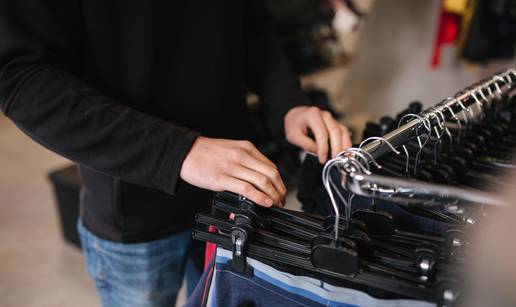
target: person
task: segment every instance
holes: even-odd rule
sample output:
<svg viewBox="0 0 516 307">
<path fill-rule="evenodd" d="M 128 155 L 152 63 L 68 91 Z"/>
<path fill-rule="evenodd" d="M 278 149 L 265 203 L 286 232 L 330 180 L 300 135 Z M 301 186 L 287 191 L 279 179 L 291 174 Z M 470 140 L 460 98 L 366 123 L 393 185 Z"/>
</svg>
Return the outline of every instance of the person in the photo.
<svg viewBox="0 0 516 307">
<path fill-rule="evenodd" d="M 264 2 L 255 0 L 236 1 L 16 0 L 0 0 L 0 108 L 18 127 L 38 143 L 78 164 L 82 181 L 80 221 L 78 227 L 89 273 L 94 280 L 103 306 L 173 306 L 180 287 L 191 242 L 191 231 L 194 214 L 209 208 L 212 191 L 229 191 L 238 193 L 263 206 L 282 205 L 287 190 L 275 165 L 249 142 L 253 134 L 246 106 L 246 92 L 257 93 L 271 121 L 290 143 L 317 154 L 322 164 L 330 151 L 333 156 L 351 143 L 347 130 L 326 112 L 310 106 L 286 60 L 274 32 L 274 26 Z"/>
</svg>

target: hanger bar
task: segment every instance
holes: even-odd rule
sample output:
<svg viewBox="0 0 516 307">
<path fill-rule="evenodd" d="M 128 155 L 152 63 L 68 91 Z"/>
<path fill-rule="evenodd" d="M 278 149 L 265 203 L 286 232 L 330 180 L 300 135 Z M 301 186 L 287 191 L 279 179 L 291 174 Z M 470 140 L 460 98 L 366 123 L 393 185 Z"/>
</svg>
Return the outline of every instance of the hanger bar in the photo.
<svg viewBox="0 0 516 307">
<path fill-rule="evenodd" d="M 508 69 L 502 73 L 496 74 L 458 93 L 455 97 L 443 100 L 434 107 L 421 113 L 419 118 L 406 123 L 397 129 L 383 136 L 382 140 L 376 140 L 361 148 L 376 160 L 391 152 L 391 145 L 395 148 L 405 144 L 414 138 L 427 132 L 428 126 L 432 127 L 438 123 L 436 117 L 431 114 L 441 114 L 445 117 L 445 121 L 451 120 L 455 116 L 461 117 L 460 113 L 467 112 L 472 117 L 478 116 L 480 112 L 475 113 L 469 111 L 479 101 L 473 97 L 472 92 L 487 105 L 493 103 L 496 97 L 511 96 L 516 84 L 516 70 Z M 426 202 L 432 205 L 441 204 L 452 201 L 483 204 L 497 206 L 504 206 L 508 205 L 489 193 L 467 189 L 427 183 L 411 179 L 401 179 L 384 176 L 364 174 L 354 167 L 343 168 L 347 174 L 345 182 L 346 187 L 355 194 L 376 198 L 395 200 L 405 200 L 409 205 L 409 200 Z M 479 98 L 480 90 L 484 95 Z M 482 100 L 485 96 L 487 101 Z"/>
<path fill-rule="evenodd" d="M 456 202 L 456 201 L 469 203 L 486 204 L 503 207 L 509 205 L 495 196 L 489 193 L 471 189 L 458 188 L 446 185 L 434 184 L 413 180 L 400 179 L 376 175 L 370 175 L 359 173 L 352 173 L 348 175 L 347 186 L 352 192 L 358 195 L 377 198 L 394 201 L 405 200 L 409 199 L 414 202 L 428 202 L 429 206 L 442 205 Z"/>
<path fill-rule="evenodd" d="M 482 89 L 484 94 L 489 101 L 485 103 L 490 103 L 494 100 L 493 96 L 498 94 L 498 87 L 504 96 L 510 93 L 516 86 L 516 71 L 513 69 L 509 69 L 500 74 L 496 74 L 491 77 L 476 84 L 469 88 L 467 88 L 457 94 L 454 100 L 446 99 L 437 104 L 434 108 L 425 111 L 420 115 L 429 122 L 432 127 L 437 123 L 437 119 L 428 115 L 437 110 L 442 112 L 446 120 L 450 120 L 454 117 L 449 110 L 450 107 L 456 116 L 462 112 L 466 112 L 458 102 L 459 100 L 466 109 L 473 107 L 477 102 L 470 93 L 474 90 L 480 100 L 479 90 Z M 371 142 L 364 146 L 362 149 L 371 155 L 375 159 L 381 158 L 386 154 L 392 152 L 388 143 L 392 144 L 396 148 L 405 144 L 419 135 L 426 134 L 427 130 L 421 120 L 415 119 L 405 124 L 382 137 L 386 141 L 376 140 Z M 503 77 L 506 82 L 504 82 L 499 79 L 493 79 L 498 77 Z M 488 87 L 493 94 L 489 96 Z M 507 75 L 511 75 L 511 78 L 507 78 Z M 478 116 L 478 113 L 474 115 Z"/>
</svg>

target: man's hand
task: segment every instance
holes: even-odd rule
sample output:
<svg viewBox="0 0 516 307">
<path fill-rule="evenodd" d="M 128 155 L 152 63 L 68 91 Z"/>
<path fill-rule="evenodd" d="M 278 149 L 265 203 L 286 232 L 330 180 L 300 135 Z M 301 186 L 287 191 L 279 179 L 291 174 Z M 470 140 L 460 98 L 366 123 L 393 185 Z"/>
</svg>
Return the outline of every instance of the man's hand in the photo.
<svg viewBox="0 0 516 307">
<path fill-rule="evenodd" d="M 321 164 L 325 163 L 327 159 L 329 148 L 328 142 L 331 147 L 331 156 L 334 157 L 343 150 L 352 146 L 350 135 L 346 127 L 342 125 L 332 117 L 331 112 L 323 111 L 316 107 L 299 106 L 291 109 L 286 115 L 284 120 L 285 132 L 286 137 L 289 142 L 309 152 L 316 153 Z M 315 137 L 315 141 L 307 135 L 310 129 Z"/>
<path fill-rule="evenodd" d="M 182 165 L 180 176 L 183 180 L 195 186 L 215 191 L 230 191 L 241 195 L 263 206 L 269 207 L 273 205 L 283 205 L 286 192 L 286 188 L 275 165 L 256 149 L 254 145 L 247 141 L 237 141 L 199 137 L 194 143 L 189 153 L 186 157 Z"/>
</svg>

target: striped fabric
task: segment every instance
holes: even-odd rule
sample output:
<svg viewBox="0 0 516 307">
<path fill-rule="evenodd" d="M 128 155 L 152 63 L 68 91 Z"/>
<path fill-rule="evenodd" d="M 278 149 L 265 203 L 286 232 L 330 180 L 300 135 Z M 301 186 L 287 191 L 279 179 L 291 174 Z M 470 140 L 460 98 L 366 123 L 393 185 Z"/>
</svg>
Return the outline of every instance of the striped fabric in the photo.
<svg viewBox="0 0 516 307">
<path fill-rule="evenodd" d="M 201 291 L 205 294 L 204 305 L 212 307 L 245 306 L 347 306 L 416 307 L 436 306 L 427 302 L 403 299 L 389 300 L 375 298 L 366 293 L 353 289 L 337 287 L 313 278 L 295 275 L 280 271 L 255 259 L 248 258 L 248 263 L 253 269 L 253 277 L 248 277 L 232 272 L 227 263 L 232 255 L 230 251 L 218 247 L 214 266 L 214 270 L 211 274 L 211 284 L 205 283 L 209 289 L 208 293 Z"/>
</svg>

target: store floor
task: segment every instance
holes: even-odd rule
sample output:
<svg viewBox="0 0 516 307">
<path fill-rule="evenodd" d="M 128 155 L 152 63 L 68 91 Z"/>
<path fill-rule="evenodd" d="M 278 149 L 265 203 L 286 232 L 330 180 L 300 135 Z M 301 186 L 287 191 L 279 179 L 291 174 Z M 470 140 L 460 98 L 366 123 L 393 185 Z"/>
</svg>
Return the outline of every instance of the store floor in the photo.
<svg viewBox="0 0 516 307">
<path fill-rule="evenodd" d="M 62 240 L 50 185 L 46 176 L 48 171 L 65 165 L 69 162 L 43 148 L 24 135 L 6 118 L 0 115 L 0 206 L 0 307 L 27 307 L 31 306 L 48 307 L 72 306 L 81 307 L 98 306 L 94 286 L 88 278 L 83 263 L 82 256 L 78 249 L 67 244 Z"/>
<path fill-rule="evenodd" d="M 88 307 L 99 306 L 93 283 L 89 280 L 83 262 L 82 255 L 78 249 L 64 242 L 60 233 L 57 213 L 51 187 L 47 179 L 47 173 L 51 170 L 67 165 L 68 161 L 50 152 L 34 142 L 18 130 L 12 122 L 0 114 L 0 278 L 0 307 Z M 298 207 L 296 202 L 291 194 L 289 201 L 290 207 Z M 178 301 L 178 307 L 186 300 L 183 290 Z"/>
</svg>

